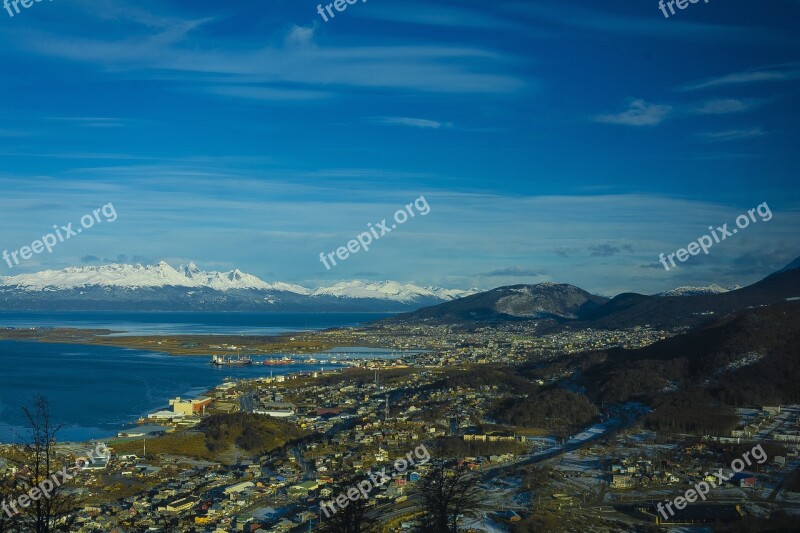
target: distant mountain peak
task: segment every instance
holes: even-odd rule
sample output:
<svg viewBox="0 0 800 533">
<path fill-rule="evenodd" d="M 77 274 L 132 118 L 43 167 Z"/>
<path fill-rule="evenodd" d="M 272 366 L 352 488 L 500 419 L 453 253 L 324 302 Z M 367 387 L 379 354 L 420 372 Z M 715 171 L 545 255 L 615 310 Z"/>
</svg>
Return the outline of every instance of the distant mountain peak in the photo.
<svg viewBox="0 0 800 533">
<path fill-rule="evenodd" d="M 546 282 L 533 285 L 521 284 L 497 288 L 415 311 L 403 319 L 413 321 L 428 321 L 446 323 L 465 321 L 554 318 L 565 319 L 573 319 L 585 312 L 597 308 L 609 299 L 594 295 L 578 287 L 563 283 Z"/>
<path fill-rule="evenodd" d="M 389 298 L 396 301 L 412 301 L 422 297 L 438 299 L 446 301 L 471 294 L 476 290 L 465 291 L 461 290 L 443 289 L 435 287 L 421 287 L 410 284 L 402 284 L 394 281 L 368 282 L 357 280 L 339 282 L 330 287 L 316 289 L 312 292 L 313 296 L 327 295 L 342 298 L 355 298 L 376 297 Z"/>
<path fill-rule="evenodd" d="M 197 276 L 202 273 L 195 263 L 190 262 L 186 265 L 180 265 L 178 269 L 179 272 L 183 273 L 186 277 L 191 279 Z"/>
<path fill-rule="evenodd" d="M 688 296 L 710 294 L 720 294 L 741 288 L 738 284 L 730 288 L 726 288 L 722 287 L 717 284 L 712 284 L 704 287 L 684 286 L 675 288 L 671 290 L 656 294 L 655 296 Z"/>
<path fill-rule="evenodd" d="M 778 271 L 778 273 L 785 272 L 792 270 L 800 269 L 800 257 L 798 257 L 786 266 Z"/>
</svg>

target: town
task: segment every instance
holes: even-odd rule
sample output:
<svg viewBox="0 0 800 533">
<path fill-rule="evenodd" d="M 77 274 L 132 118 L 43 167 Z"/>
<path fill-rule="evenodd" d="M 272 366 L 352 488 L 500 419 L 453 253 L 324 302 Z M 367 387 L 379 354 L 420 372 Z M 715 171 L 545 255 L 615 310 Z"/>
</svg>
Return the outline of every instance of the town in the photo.
<svg viewBox="0 0 800 533">
<path fill-rule="evenodd" d="M 381 532 L 412 528 L 424 509 L 420 486 L 438 461 L 451 461 L 469 475 L 484 494 L 479 504 L 458 517 L 462 529 L 522 531 L 537 527 L 573 527 L 591 522 L 593 531 L 631 530 L 646 524 L 709 524 L 720 520 L 736 521 L 779 505 L 800 506 L 800 496 L 789 488 L 798 481 L 788 475 L 800 464 L 800 405 L 747 406 L 736 409 L 737 422 L 734 430 L 697 437 L 649 429 L 640 422 L 651 409 L 635 402 L 591 405 L 580 395 L 561 390 L 554 399 L 549 385 L 571 383 L 579 369 L 564 363 L 573 354 L 612 349 L 645 347 L 680 332 L 642 328 L 608 331 L 579 330 L 537 335 L 535 322 L 476 327 L 472 330 L 434 325 L 379 325 L 302 333 L 293 338 L 310 344 L 384 347 L 384 351 L 365 348 L 362 356 L 353 348 L 307 356 L 314 361 L 334 358 L 344 366 L 248 379 L 228 380 L 198 398 L 176 398 L 104 443 L 112 452 L 110 458 L 80 472 L 78 483 L 71 489 L 82 503 L 73 510 L 71 531 L 304 531 L 327 527 L 321 506 L 359 479 L 390 471 L 387 482 L 375 486 L 364 502 L 365 519 Z M 734 476 L 700 505 L 693 505 L 665 519 L 655 506 L 683 492 L 687 483 L 706 479 L 740 447 L 753 440 L 764 444 L 769 460 Z M 546 417 L 530 414 L 534 423 L 522 423 L 512 402 L 521 394 L 533 394 L 546 409 Z M 398 472 L 391 466 L 422 444 L 432 459 Z M 537 364 L 541 371 L 525 385 L 508 367 Z M 60 444 L 57 452 L 69 459 L 86 445 Z M 16 474 L 13 462 L 2 460 L 0 469 L 6 477 Z M 0 455 L 13 456 L 13 446 L 6 446 Z M 241 346 L 216 345 L 230 351 Z"/>
</svg>

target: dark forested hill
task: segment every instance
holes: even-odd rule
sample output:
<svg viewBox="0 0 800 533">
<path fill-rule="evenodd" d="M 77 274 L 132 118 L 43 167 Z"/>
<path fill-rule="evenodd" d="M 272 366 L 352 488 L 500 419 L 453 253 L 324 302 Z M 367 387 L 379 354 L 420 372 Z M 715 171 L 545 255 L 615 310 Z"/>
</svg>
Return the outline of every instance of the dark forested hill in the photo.
<svg viewBox="0 0 800 533">
<path fill-rule="evenodd" d="M 601 401 L 619 401 L 631 399 L 651 400 L 664 392 L 703 390 L 714 399 L 729 405 L 785 403 L 800 402 L 800 302 L 790 302 L 784 304 L 750 310 L 740 314 L 720 319 L 713 323 L 638 350 L 613 349 L 607 352 L 605 361 L 587 370 L 582 378 L 591 394 Z"/>
</svg>

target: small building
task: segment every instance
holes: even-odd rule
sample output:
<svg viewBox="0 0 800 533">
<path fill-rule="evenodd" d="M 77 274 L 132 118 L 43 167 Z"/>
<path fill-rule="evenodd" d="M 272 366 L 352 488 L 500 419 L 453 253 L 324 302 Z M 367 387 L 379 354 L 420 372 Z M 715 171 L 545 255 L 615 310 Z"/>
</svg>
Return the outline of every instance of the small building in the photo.
<svg viewBox="0 0 800 533">
<path fill-rule="evenodd" d="M 634 486 L 633 480 L 632 476 L 625 474 L 612 474 L 611 487 L 614 488 L 629 488 Z"/>
<path fill-rule="evenodd" d="M 736 473 L 731 479 L 731 483 L 741 488 L 755 488 L 757 480 L 755 476 L 751 474 L 741 473 Z"/>
<path fill-rule="evenodd" d="M 82 470 L 102 470 L 106 469 L 109 463 L 110 457 L 97 457 L 83 463 Z"/>
<path fill-rule="evenodd" d="M 187 497 L 188 498 L 182 498 L 169 503 L 166 507 L 166 511 L 177 513 L 186 511 L 192 509 L 196 503 L 197 503 L 195 499 Z"/>
<path fill-rule="evenodd" d="M 147 418 L 153 420 L 151 419 L 162 420 L 160 419 L 167 420 L 171 419 L 184 416 L 185 415 L 168 410 L 160 410 L 155 412 L 148 415 Z"/>
<path fill-rule="evenodd" d="M 315 481 L 307 481 L 293 485 L 289 488 L 287 492 L 290 497 L 306 496 L 310 492 L 319 488 L 319 484 Z"/>
<path fill-rule="evenodd" d="M 213 400 L 210 398 L 206 398 L 191 400 L 183 400 L 179 397 L 169 400 L 169 404 L 173 409 L 174 413 L 182 415 L 189 416 L 196 414 L 204 413 L 207 406 L 210 405 Z"/>
<path fill-rule="evenodd" d="M 228 496 L 234 494 L 243 492 L 247 490 L 252 490 L 255 488 L 255 484 L 249 481 L 245 481 L 228 487 L 223 490 L 223 493 Z"/>
<path fill-rule="evenodd" d="M 215 405 L 215 410 L 225 413 L 234 413 L 238 411 L 239 407 L 238 402 L 228 401 L 217 401 Z"/>
</svg>

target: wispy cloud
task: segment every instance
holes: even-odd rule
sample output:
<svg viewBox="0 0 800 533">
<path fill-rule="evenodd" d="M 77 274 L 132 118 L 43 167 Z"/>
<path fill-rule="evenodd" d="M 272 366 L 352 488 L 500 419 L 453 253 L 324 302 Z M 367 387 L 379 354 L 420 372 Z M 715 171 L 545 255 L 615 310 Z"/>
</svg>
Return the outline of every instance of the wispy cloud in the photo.
<svg viewBox="0 0 800 533">
<path fill-rule="evenodd" d="M 205 86 L 205 90 L 209 93 L 222 96 L 226 96 L 252 100 L 275 101 L 305 101 L 331 98 L 336 95 L 330 92 L 315 90 L 311 90 L 300 88 L 280 88 L 267 86 L 249 85 L 227 85 L 220 84 Z"/>
<path fill-rule="evenodd" d="M 578 248 L 557 248 L 553 250 L 554 251 L 552 252 L 561 257 L 567 257 L 580 251 Z"/>
<path fill-rule="evenodd" d="M 516 29 L 530 31 L 528 27 L 511 17 L 505 18 L 500 17 L 495 13 L 488 12 L 477 9 L 440 5 L 433 6 L 425 3 L 410 2 L 403 5 L 404 9 L 398 9 L 397 6 L 379 5 L 371 6 L 370 10 L 359 10 L 357 16 L 372 19 L 406 23 L 407 24 L 458 28 L 467 29 L 473 28 L 492 29 Z"/>
<path fill-rule="evenodd" d="M 703 141 L 710 142 L 722 142 L 742 140 L 763 137 L 767 135 L 760 126 L 748 129 L 739 129 L 716 132 L 706 132 L 698 134 L 697 138 Z"/>
<path fill-rule="evenodd" d="M 685 85 L 679 89 L 686 91 L 690 91 L 730 85 L 750 84 L 755 83 L 787 81 L 800 79 L 800 64 L 796 63 L 781 65 L 750 70 L 742 72 L 733 73 Z"/>
<path fill-rule="evenodd" d="M 672 20 L 667 23 L 660 16 L 640 17 L 610 12 L 610 8 L 602 9 L 590 9 L 563 2 L 520 2 L 507 5 L 509 11 L 523 14 L 538 20 L 551 21 L 565 26 L 615 34 L 627 34 L 651 37 L 657 36 L 675 39 L 707 41 L 734 41 L 743 39 L 756 40 L 764 42 L 784 42 L 795 39 L 792 35 L 774 31 L 766 28 L 700 23 L 682 20 Z M 631 10 L 625 8 L 626 13 Z"/>
<path fill-rule="evenodd" d="M 113 117 L 51 117 L 50 120 L 64 122 L 70 122 L 82 127 L 93 128 L 115 128 L 122 127 L 131 122 L 130 120 Z"/>
<path fill-rule="evenodd" d="M 0 129 L 0 137 L 25 137 L 30 135 L 29 133 L 20 131 L 5 129 Z"/>
<path fill-rule="evenodd" d="M 537 277 L 547 275 L 544 273 L 534 269 L 523 267 L 507 267 L 480 274 L 481 276 L 490 277 L 504 277 L 508 276 L 531 277 Z"/>
<path fill-rule="evenodd" d="M 621 253 L 622 249 L 632 253 L 634 248 L 629 244 L 625 244 L 618 246 L 608 243 L 604 243 L 602 244 L 592 245 L 588 246 L 588 250 L 591 252 L 591 256 L 598 257 L 609 257 Z"/>
<path fill-rule="evenodd" d="M 388 125 L 397 125 L 425 129 L 432 129 L 449 128 L 453 126 L 453 124 L 449 122 L 441 122 L 433 120 L 405 117 L 375 117 L 368 120 L 371 122 Z"/>
<path fill-rule="evenodd" d="M 698 114 L 712 115 L 717 114 L 727 114 L 744 112 L 749 111 L 761 105 L 764 101 L 753 99 L 748 100 L 731 98 L 719 98 L 712 99 L 692 107 L 691 112 Z"/>
<path fill-rule="evenodd" d="M 659 124 L 668 116 L 672 109 L 669 105 L 652 104 L 640 99 L 631 100 L 629 107 L 626 111 L 616 114 L 604 114 L 595 116 L 594 120 L 598 122 L 638 127 L 643 126 L 651 126 Z"/>
<path fill-rule="evenodd" d="M 196 37 L 202 28 L 207 34 L 217 21 L 210 17 L 186 20 L 161 28 L 134 26 L 124 39 L 53 35 L 44 33 L 30 34 L 24 39 L 28 51 L 65 60 L 86 63 L 103 68 L 108 72 L 145 79 L 167 81 L 212 93 L 242 98 L 288 100 L 291 92 L 300 91 L 299 99 L 318 97 L 333 90 L 340 91 L 346 88 L 408 90 L 438 93 L 511 93 L 525 88 L 530 82 L 514 72 L 515 57 L 484 48 L 435 44 L 410 45 L 322 46 L 314 43 L 315 29 L 294 25 L 285 31 L 280 44 L 254 46 L 249 40 L 236 43 Z"/>
</svg>

